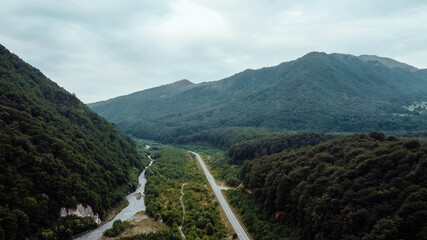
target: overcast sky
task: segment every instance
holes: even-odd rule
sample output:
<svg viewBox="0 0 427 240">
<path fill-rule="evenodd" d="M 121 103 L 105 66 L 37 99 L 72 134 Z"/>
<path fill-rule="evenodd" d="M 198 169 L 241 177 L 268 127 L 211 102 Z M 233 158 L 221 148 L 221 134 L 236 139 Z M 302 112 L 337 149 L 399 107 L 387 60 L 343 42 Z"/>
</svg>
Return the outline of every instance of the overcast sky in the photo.
<svg viewBox="0 0 427 240">
<path fill-rule="evenodd" d="M 0 43 L 29 63 L 39 69 L 53 80 L 86 103 L 102 100 L 169 83 L 186 78 L 195 83 L 218 80 L 248 68 L 258 68 L 275 65 L 298 58 L 311 51 L 336 52 L 358 55 L 371 54 L 393 58 L 420 68 L 427 68 L 427 0 L 360 0 L 310 1 L 264 0 L 255 1 L 245 0 L 99 0 L 63 0 L 59 1 L 27 0 L 2 0 L 0 11 Z"/>
</svg>

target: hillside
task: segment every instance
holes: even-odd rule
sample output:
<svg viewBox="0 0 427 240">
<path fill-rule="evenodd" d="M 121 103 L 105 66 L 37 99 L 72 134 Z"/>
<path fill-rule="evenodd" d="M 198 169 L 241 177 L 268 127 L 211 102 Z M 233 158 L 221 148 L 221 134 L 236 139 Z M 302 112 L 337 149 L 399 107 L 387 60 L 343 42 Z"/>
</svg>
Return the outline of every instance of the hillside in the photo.
<svg viewBox="0 0 427 240">
<path fill-rule="evenodd" d="M 205 130 L 227 127 L 254 127 L 275 130 L 305 130 L 335 132 L 352 132 L 378 130 L 387 131 L 406 131 L 427 130 L 427 112 L 423 109 L 415 111 L 409 107 L 427 100 L 427 79 L 426 70 L 420 70 L 405 64 L 390 59 L 373 56 L 358 56 L 312 52 L 298 59 L 275 66 L 256 70 L 246 70 L 223 80 L 198 84 L 192 84 L 185 88 L 168 85 L 89 105 L 95 111 L 114 123 L 126 133 L 167 142 L 175 142 L 178 136 L 189 136 Z M 165 90 L 169 92 L 168 97 L 162 98 L 152 93 Z"/>
<path fill-rule="evenodd" d="M 179 94 L 185 91 L 190 89 L 196 85 L 185 79 L 169 84 L 139 92 L 136 92 L 129 95 L 108 100 L 103 102 L 90 104 L 92 108 L 102 107 L 105 104 L 109 104 L 112 108 L 104 117 L 111 121 L 114 119 L 125 119 L 131 121 L 138 118 L 139 115 L 144 114 L 148 115 L 151 113 L 145 110 L 148 106 L 156 105 L 158 101 L 163 101 L 167 99 L 175 97 Z M 133 112 L 131 109 L 137 110 Z"/>
<path fill-rule="evenodd" d="M 142 159 L 138 156 L 132 141 L 110 123 L 100 117 L 72 95 L 47 78 L 38 70 L 29 65 L 0 45 L 0 239 L 65 239 L 94 225 L 93 219 L 80 219 L 73 217 L 59 218 L 61 207 L 76 208 L 77 204 L 89 205 L 102 219 L 106 211 L 137 184 L 137 175 L 143 166 Z"/>
<path fill-rule="evenodd" d="M 363 61 L 367 62 L 368 61 L 377 61 L 385 66 L 389 67 L 390 68 L 397 68 L 406 69 L 414 72 L 418 70 L 418 69 L 410 65 L 403 63 L 397 61 L 389 58 L 380 57 L 373 55 L 362 55 L 358 57 Z"/>
<path fill-rule="evenodd" d="M 228 193 L 231 202 L 241 213 L 246 226 L 256 239 L 323 239 L 384 240 L 403 239 L 407 240 L 426 239 L 427 234 L 427 147 L 414 140 L 400 140 L 394 137 L 385 138 L 383 134 L 374 132 L 368 135 L 360 134 L 343 137 L 316 145 L 289 152 L 283 152 L 248 161 L 242 167 L 241 178 L 245 191 L 233 191 Z"/>
</svg>

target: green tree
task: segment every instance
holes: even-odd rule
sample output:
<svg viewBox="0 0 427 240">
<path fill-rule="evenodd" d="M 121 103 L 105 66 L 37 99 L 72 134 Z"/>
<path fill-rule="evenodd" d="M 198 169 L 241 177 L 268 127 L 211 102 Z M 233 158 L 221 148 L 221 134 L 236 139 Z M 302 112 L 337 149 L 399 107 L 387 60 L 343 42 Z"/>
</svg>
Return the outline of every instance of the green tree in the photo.
<svg viewBox="0 0 427 240">
<path fill-rule="evenodd" d="M 207 235 L 213 235 L 214 231 L 214 229 L 213 225 L 209 222 L 206 226 L 206 229 L 205 230 Z"/>
<path fill-rule="evenodd" d="M 396 224 L 394 220 L 390 219 L 381 219 L 375 225 L 370 233 L 365 235 L 362 239 L 365 240 L 395 240 L 400 239 L 399 235 L 400 235 Z"/>
</svg>

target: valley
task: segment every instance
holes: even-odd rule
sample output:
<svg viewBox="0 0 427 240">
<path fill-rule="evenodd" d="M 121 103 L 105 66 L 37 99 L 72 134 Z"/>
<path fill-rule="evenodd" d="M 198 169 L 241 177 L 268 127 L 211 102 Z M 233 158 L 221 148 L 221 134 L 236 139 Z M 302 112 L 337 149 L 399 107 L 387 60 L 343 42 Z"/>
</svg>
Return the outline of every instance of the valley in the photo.
<svg viewBox="0 0 427 240">
<path fill-rule="evenodd" d="M 86 105 L 2 46 L 0 50 L 0 240 L 71 239 L 133 240 L 156 239 L 218 240 L 229 239 L 283 240 L 339 239 L 354 240 L 406 240 L 425 239 L 427 231 L 427 127 L 425 105 L 427 93 L 427 76 L 425 71 L 391 59 L 365 55 L 359 56 L 313 52 L 300 58 L 271 67 L 241 72 L 222 80 L 197 84 L 184 80 L 109 100 Z M 116 216 L 107 219 L 108 213 L 115 207 Z M 99 227 L 95 221 L 99 218 L 103 222 Z"/>
<path fill-rule="evenodd" d="M 100 227 L 73 239 L 79 240 L 106 239 L 146 239 L 143 237 L 155 236 L 156 232 L 163 232 L 168 239 L 181 239 L 177 233 L 184 239 L 196 239 L 203 236 L 209 239 L 224 239 L 226 233 L 231 240 L 234 230 L 238 239 L 250 239 L 233 213 L 224 198 L 221 192 L 222 187 L 217 186 L 212 176 L 200 156 L 193 151 L 190 155 L 183 150 L 173 148 L 155 143 L 154 150 L 150 150 L 152 146 L 147 145 L 144 140 L 134 139 L 142 152 L 156 156 L 142 173 L 139 178 L 139 188 L 127 196 L 128 206 L 124 208 L 111 220 Z M 178 181 L 172 181 L 158 185 L 150 184 L 145 192 L 146 179 L 145 174 L 146 170 L 150 182 L 150 167 L 158 168 L 157 164 L 166 164 L 169 168 L 161 168 L 161 173 L 154 169 L 155 177 L 173 176 L 176 169 L 188 172 L 187 177 L 171 178 Z M 125 230 L 113 237 L 105 237 L 105 230 L 112 229 L 113 223 L 118 220 L 129 223 Z M 157 222 L 158 226 L 150 230 L 151 225 L 138 224 L 137 218 L 144 219 Z M 209 184 L 200 185 L 202 178 L 203 171 Z M 224 232 L 227 227 L 220 222 L 229 220 L 231 228 Z M 215 213 L 198 215 L 200 211 L 211 211 L 216 208 Z M 221 217 L 219 213 L 219 207 L 224 209 L 226 218 Z M 175 189 L 176 182 L 184 181 L 179 188 Z M 173 163 L 167 162 L 171 158 L 181 159 Z M 148 210 L 144 203 L 148 196 Z M 208 230 L 207 224 L 211 224 L 212 229 Z M 150 147 L 141 149 L 143 145 Z M 187 207 L 189 212 L 186 214 Z M 196 158 L 198 163 L 196 167 Z"/>
</svg>

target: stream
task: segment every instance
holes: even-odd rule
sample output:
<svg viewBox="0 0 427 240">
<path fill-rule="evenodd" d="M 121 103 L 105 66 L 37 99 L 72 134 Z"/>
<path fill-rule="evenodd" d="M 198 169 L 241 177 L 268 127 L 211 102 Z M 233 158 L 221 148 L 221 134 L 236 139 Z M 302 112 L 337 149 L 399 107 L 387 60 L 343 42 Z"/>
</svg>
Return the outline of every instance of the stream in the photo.
<svg viewBox="0 0 427 240">
<path fill-rule="evenodd" d="M 139 176 L 139 186 L 133 193 L 129 194 L 126 198 L 130 204 L 123 209 L 110 221 L 93 230 L 90 231 L 78 237 L 74 238 L 76 240 L 98 240 L 102 235 L 104 231 L 112 227 L 114 221 L 119 220 L 125 221 L 135 215 L 137 212 L 146 210 L 144 198 L 145 199 L 144 193 L 146 182 L 145 172 L 148 167 L 152 165 L 153 161 L 149 155 L 150 160 L 151 160 L 149 164 L 142 172 Z M 139 192 L 142 196 L 138 201 L 137 196 Z"/>
</svg>

